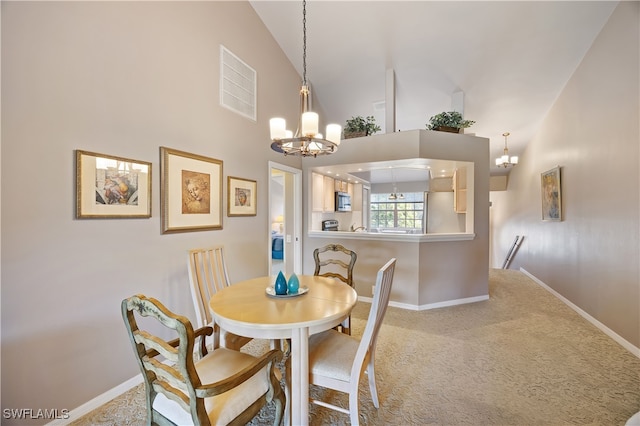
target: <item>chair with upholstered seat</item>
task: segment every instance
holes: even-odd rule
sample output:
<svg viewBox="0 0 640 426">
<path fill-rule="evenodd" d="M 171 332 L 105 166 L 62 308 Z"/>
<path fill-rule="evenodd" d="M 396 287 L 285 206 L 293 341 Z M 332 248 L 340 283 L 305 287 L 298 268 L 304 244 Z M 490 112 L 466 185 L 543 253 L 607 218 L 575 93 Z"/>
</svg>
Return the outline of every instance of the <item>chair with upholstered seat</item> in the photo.
<svg viewBox="0 0 640 426">
<path fill-rule="evenodd" d="M 238 351 L 222 348 L 208 352 L 203 338 L 213 333 L 212 327 L 206 326 L 195 331 L 187 317 L 173 314 L 160 301 L 140 295 L 136 295 L 122 301 L 121 311 L 145 384 L 147 408 L 147 424 L 172 425 L 244 425 L 259 413 L 263 406 L 274 400 L 276 409 L 274 425 L 278 425 L 284 413 L 285 398 L 279 382 L 274 373 L 275 363 L 282 358 L 282 351 L 272 350 L 258 358 Z M 161 329 L 160 324 L 179 337 L 168 342 L 154 334 L 151 330 Z M 204 356 L 196 362 L 194 358 L 194 344 L 199 337 L 200 349 Z M 139 329 L 137 317 L 148 317 L 157 321 L 151 323 L 144 321 L 145 329 Z"/>
<path fill-rule="evenodd" d="M 194 308 L 196 312 L 197 326 L 202 327 L 206 325 L 214 326 L 213 348 L 222 347 L 238 350 L 252 339 L 247 337 L 240 336 L 221 330 L 213 322 L 212 316 L 208 306 L 209 301 L 215 293 L 230 285 L 224 254 L 223 245 L 214 247 L 193 249 L 188 251 L 188 266 L 191 292 Z"/>
<path fill-rule="evenodd" d="M 338 279 L 354 288 L 353 273 L 353 269 L 358 256 L 354 251 L 350 250 L 339 244 L 330 244 L 323 247 L 315 249 L 313 253 L 315 265 L 314 275 Z M 350 322 L 350 315 L 338 328 L 344 333 L 350 335 L 351 331 Z"/>
<path fill-rule="evenodd" d="M 325 401 L 312 400 L 312 402 L 350 415 L 351 425 L 359 425 L 358 404 L 358 390 L 360 379 L 366 368 L 371 396 L 374 406 L 379 409 L 379 404 L 374 369 L 376 342 L 388 305 L 395 267 L 396 259 L 392 258 L 377 273 L 374 296 L 365 328 L 361 340 L 332 329 L 309 337 L 309 380 L 311 384 L 335 390 L 349 394 L 349 409 L 340 408 Z"/>
</svg>

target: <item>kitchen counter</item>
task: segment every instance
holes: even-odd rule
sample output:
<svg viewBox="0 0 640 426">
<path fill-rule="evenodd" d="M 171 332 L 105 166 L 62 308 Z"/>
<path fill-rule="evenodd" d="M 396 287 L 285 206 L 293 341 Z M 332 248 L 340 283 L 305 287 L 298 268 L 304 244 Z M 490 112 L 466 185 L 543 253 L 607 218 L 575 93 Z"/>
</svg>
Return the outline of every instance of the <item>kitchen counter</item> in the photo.
<svg viewBox="0 0 640 426">
<path fill-rule="evenodd" d="M 315 238 L 322 238 L 333 239 L 338 238 L 342 239 L 363 240 L 383 241 L 406 242 L 436 242 L 459 241 L 469 241 L 475 238 L 475 233 L 440 233 L 418 234 L 411 234 L 399 232 L 388 231 L 384 232 L 336 231 L 309 231 L 307 236 Z"/>
</svg>

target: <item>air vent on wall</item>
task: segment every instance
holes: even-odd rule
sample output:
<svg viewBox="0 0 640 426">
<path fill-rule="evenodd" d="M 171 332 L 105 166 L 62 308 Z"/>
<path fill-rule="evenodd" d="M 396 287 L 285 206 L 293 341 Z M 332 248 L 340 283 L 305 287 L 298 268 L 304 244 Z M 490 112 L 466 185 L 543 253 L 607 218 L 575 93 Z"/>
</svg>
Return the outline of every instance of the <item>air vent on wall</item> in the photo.
<svg viewBox="0 0 640 426">
<path fill-rule="evenodd" d="M 220 83 L 220 101 L 221 105 L 234 111 L 241 115 L 256 121 L 256 73 L 254 69 L 249 66 L 225 47 L 221 45 L 220 54 L 220 74 L 221 78 Z"/>
</svg>

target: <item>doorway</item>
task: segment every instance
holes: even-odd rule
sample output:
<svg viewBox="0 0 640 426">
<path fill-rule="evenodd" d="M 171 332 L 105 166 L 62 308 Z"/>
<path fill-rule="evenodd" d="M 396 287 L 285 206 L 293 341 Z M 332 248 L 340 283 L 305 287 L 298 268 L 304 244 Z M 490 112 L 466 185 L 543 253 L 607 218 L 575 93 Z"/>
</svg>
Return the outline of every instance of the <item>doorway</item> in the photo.
<svg viewBox="0 0 640 426">
<path fill-rule="evenodd" d="M 270 223 L 269 232 L 269 273 L 272 277 L 282 271 L 285 276 L 289 276 L 293 273 L 302 274 L 302 249 L 301 245 L 302 219 L 302 170 L 269 161 L 269 167 L 270 178 L 269 183 L 269 219 Z"/>
</svg>

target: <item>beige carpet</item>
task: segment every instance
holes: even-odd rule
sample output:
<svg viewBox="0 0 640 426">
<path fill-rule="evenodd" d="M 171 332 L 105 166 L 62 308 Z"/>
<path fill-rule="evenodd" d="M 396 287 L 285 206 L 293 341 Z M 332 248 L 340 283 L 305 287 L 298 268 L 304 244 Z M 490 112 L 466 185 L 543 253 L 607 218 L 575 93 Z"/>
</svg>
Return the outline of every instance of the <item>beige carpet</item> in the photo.
<svg viewBox="0 0 640 426">
<path fill-rule="evenodd" d="M 640 360 L 619 345 L 522 273 L 509 270 L 492 270 L 490 277 L 490 301 L 420 312 L 389 308 L 378 340 L 376 372 L 381 407 L 378 411 L 373 407 L 365 378 L 360 387 L 360 418 L 362 424 L 380 425 L 622 425 L 640 409 Z M 145 417 L 143 388 L 139 386 L 71 424 L 75 425 L 142 425 Z M 349 424 L 348 416 L 312 404 L 310 408 L 310 425 L 332 425 Z M 352 314 L 354 335 L 361 335 L 370 304 L 358 303 Z M 347 396 L 313 387 L 311 393 L 313 397 L 321 396 L 346 407 Z M 273 407 L 266 407 L 251 425 L 269 425 Z M 248 351 L 262 351 L 266 346 L 264 341 L 251 342 Z"/>
</svg>

